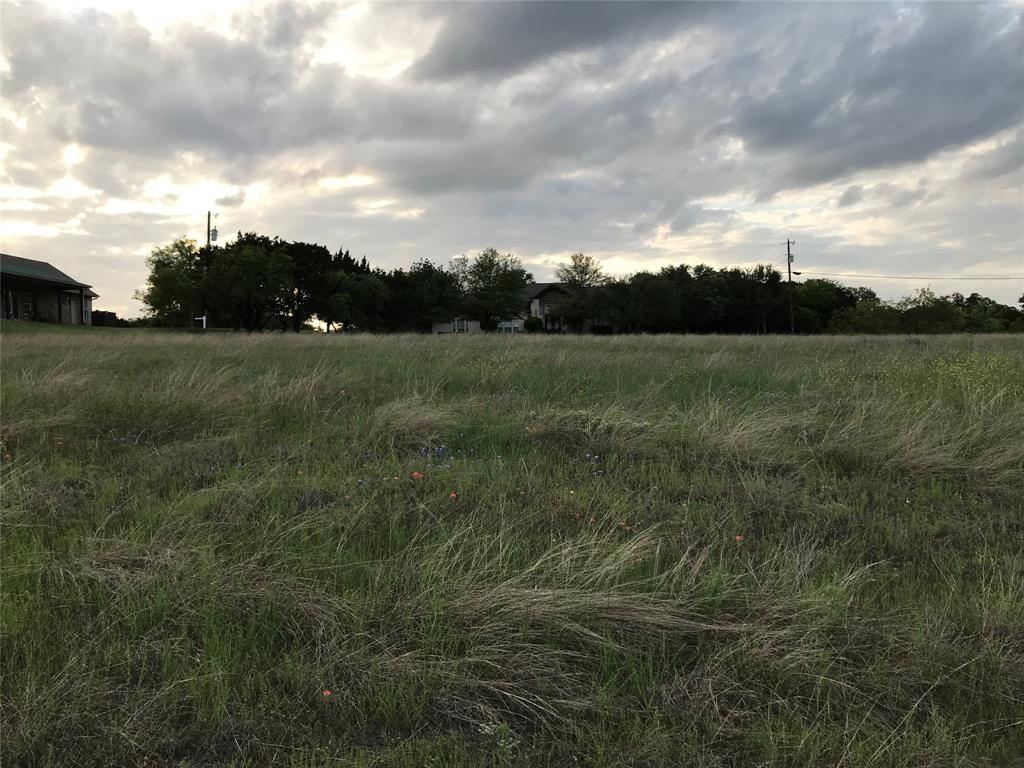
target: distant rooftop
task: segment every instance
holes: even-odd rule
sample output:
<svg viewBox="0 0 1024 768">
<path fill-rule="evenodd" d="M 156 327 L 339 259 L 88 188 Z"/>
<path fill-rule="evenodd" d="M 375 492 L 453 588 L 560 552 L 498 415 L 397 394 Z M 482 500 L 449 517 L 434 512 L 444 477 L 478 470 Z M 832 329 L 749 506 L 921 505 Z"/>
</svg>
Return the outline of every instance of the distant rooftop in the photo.
<svg viewBox="0 0 1024 768">
<path fill-rule="evenodd" d="M 0 253 L 0 275 L 36 279 L 63 286 L 89 289 L 90 285 L 75 280 L 52 265 L 46 262 Z"/>
<path fill-rule="evenodd" d="M 555 282 L 548 282 L 546 283 L 534 283 L 528 284 L 524 290 L 524 298 L 528 300 L 532 300 L 538 297 L 551 288 L 558 289 L 563 289 L 563 283 Z"/>
</svg>

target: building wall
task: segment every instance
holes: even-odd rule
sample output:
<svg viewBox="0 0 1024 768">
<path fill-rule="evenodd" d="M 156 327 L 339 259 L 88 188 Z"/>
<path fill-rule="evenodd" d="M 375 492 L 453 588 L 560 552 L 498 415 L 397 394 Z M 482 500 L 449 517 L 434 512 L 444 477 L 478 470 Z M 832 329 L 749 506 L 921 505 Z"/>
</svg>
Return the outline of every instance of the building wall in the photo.
<svg viewBox="0 0 1024 768">
<path fill-rule="evenodd" d="M 81 309 L 79 297 L 65 293 L 62 297 L 62 311 L 63 323 L 71 325 L 77 325 L 81 324 Z"/>
<path fill-rule="evenodd" d="M 457 318 L 451 321 L 435 322 L 432 327 L 432 333 L 437 334 L 460 333 L 481 333 L 479 321 L 462 318 Z"/>
<path fill-rule="evenodd" d="M 35 309 L 31 292 L 22 290 L 11 289 L 5 284 L 2 297 L 3 303 L 2 310 L 4 319 L 17 319 L 32 320 Z"/>
<path fill-rule="evenodd" d="M 531 301 L 530 308 L 530 315 L 534 317 L 540 317 L 544 322 L 544 327 L 547 332 L 561 332 L 563 329 L 561 323 L 561 319 L 556 313 L 556 297 L 550 297 L 547 293 L 541 298 L 535 298 Z"/>
<path fill-rule="evenodd" d="M 30 286 L 22 282 L 6 281 L 0 292 L 2 303 L 0 310 L 5 318 L 77 325 L 82 324 L 81 299 L 76 291 L 60 291 L 55 288 L 44 286 Z M 91 324 L 92 297 L 85 297 L 86 315 L 85 324 Z"/>
<path fill-rule="evenodd" d="M 36 313 L 33 319 L 46 321 L 55 323 L 59 321 L 58 308 L 59 293 L 55 290 L 37 292 L 37 296 Z"/>
</svg>

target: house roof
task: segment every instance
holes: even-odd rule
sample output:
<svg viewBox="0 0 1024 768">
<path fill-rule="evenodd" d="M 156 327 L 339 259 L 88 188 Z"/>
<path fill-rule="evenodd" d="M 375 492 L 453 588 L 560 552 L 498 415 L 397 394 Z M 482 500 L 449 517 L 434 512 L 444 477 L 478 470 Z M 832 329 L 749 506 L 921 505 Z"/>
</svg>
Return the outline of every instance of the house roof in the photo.
<svg viewBox="0 0 1024 768">
<path fill-rule="evenodd" d="M 90 289 L 92 286 L 75 280 L 49 263 L 0 253 L 0 275 L 40 280 L 52 284 L 69 287 Z M 86 294 L 95 297 L 99 296 L 88 289 Z"/>
<path fill-rule="evenodd" d="M 561 292 L 565 292 L 564 285 L 558 282 L 549 282 L 547 283 L 532 283 L 526 286 L 524 290 L 524 298 L 528 301 L 538 298 L 546 292 L 553 289 Z"/>
</svg>

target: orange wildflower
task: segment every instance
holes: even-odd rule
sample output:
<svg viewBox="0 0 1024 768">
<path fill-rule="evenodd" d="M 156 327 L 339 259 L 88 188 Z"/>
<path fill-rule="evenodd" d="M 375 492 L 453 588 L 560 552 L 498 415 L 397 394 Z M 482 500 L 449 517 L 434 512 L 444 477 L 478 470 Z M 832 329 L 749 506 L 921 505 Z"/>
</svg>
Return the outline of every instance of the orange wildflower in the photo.
<svg viewBox="0 0 1024 768">
<path fill-rule="evenodd" d="M 743 535 L 736 535 L 734 538 L 736 542 L 743 542 L 745 538 Z"/>
<path fill-rule="evenodd" d="M 418 471 L 413 471 L 415 472 L 410 473 L 410 475 L 413 479 L 418 480 L 423 478 L 424 474 L 423 473 Z"/>
<path fill-rule="evenodd" d="M 458 493 L 453 491 L 449 494 L 449 498 L 453 500 L 457 500 L 458 498 Z"/>
<path fill-rule="evenodd" d="M 328 697 L 332 695 L 332 691 L 328 689 L 324 689 L 322 692 L 323 697 Z"/>
</svg>

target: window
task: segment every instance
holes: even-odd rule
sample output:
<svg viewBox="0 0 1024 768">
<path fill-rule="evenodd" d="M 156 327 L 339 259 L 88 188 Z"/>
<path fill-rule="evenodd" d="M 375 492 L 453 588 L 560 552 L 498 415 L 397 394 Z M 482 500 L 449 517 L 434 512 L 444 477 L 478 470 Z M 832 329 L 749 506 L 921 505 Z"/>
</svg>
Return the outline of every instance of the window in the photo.
<svg viewBox="0 0 1024 768">
<path fill-rule="evenodd" d="M 31 294 L 26 296 L 22 297 L 22 310 L 23 316 L 29 317 L 33 314 L 32 298 Z"/>
</svg>

